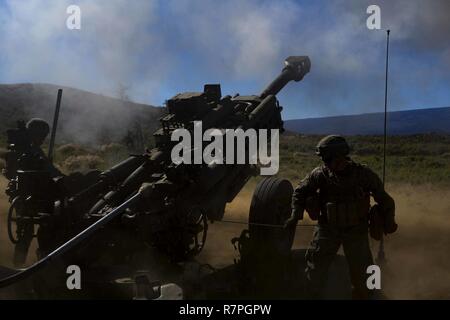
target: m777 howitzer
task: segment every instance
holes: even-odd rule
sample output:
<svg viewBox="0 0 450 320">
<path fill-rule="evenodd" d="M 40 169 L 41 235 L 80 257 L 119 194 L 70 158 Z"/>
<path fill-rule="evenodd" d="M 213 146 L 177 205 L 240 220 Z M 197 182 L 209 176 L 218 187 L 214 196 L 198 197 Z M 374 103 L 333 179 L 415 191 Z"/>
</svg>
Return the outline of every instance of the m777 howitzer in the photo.
<svg viewBox="0 0 450 320">
<path fill-rule="evenodd" d="M 194 122 L 201 121 L 203 130 L 214 128 L 223 131 L 227 129 L 283 129 L 280 105 L 275 97 L 289 81 L 300 81 L 310 71 L 310 59 L 304 56 L 291 56 L 286 59 L 285 66 L 279 76 L 259 95 L 243 96 L 221 96 L 220 85 L 205 85 L 204 92 L 178 94 L 167 102 L 168 114 L 160 119 L 162 127 L 154 133 L 156 147 L 142 155 L 134 155 L 99 176 L 96 182 L 80 192 L 72 194 L 55 194 L 51 212 L 35 211 L 43 218 L 40 223 L 41 234 L 50 234 L 51 241 L 37 241 L 43 258 L 26 269 L 0 281 L 0 287 L 10 284 L 33 273 L 56 258 L 70 253 L 85 261 L 93 260 L 97 252 L 104 252 L 108 247 L 123 251 L 122 258 L 133 250 L 121 241 L 121 234 L 125 234 L 158 249 L 169 256 L 174 261 L 181 261 L 199 253 L 205 243 L 209 221 L 219 221 L 223 218 L 226 203 L 231 202 L 255 172 L 255 164 L 230 164 L 204 163 L 198 164 L 174 163 L 171 157 L 172 149 L 178 142 L 171 139 L 172 133 L 177 129 L 183 128 L 191 132 L 195 131 Z M 282 241 L 284 250 L 292 244 L 293 230 L 271 229 L 254 226 L 258 224 L 282 224 L 290 214 L 290 199 L 293 186 L 286 180 L 267 177 L 258 184 L 251 205 L 249 222 L 257 223 L 249 228 L 255 237 L 264 237 L 266 242 L 273 240 L 273 248 L 281 245 L 276 241 Z M 23 190 L 31 194 L 37 190 Z M 19 177 L 18 186 L 21 191 L 21 181 Z"/>
</svg>

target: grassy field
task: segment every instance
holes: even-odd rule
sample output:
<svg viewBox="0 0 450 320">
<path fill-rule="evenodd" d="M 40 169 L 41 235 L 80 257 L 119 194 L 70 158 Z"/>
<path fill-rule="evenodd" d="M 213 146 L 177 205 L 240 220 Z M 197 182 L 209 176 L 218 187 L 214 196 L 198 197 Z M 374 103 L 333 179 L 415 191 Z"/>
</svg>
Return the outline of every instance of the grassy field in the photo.
<svg viewBox="0 0 450 320">
<path fill-rule="evenodd" d="M 450 185 L 450 135 L 434 135 L 394 136 L 388 137 L 386 165 L 386 180 L 390 183 L 425 184 Z M 320 159 L 314 155 L 315 146 L 321 137 L 317 136 L 285 135 L 280 138 L 280 176 L 291 178 L 295 180 L 300 179 L 313 168 L 320 164 Z M 352 136 L 347 138 L 352 148 L 352 158 L 356 161 L 366 164 L 381 176 L 383 160 L 383 136 Z"/>
<path fill-rule="evenodd" d="M 396 136 L 388 137 L 386 165 L 386 179 L 388 183 L 427 184 L 450 186 L 450 135 L 428 134 L 430 135 Z M 56 164 L 63 172 L 68 173 L 75 171 L 90 169 L 105 169 L 127 157 L 128 151 L 124 146 L 116 143 L 110 143 L 95 148 L 72 144 L 59 145 L 56 149 L 55 160 Z M 322 136 L 307 136 L 292 134 L 285 134 L 280 137 L 280 170 L 278 175 L 296 181 L 302 178 L 315 167 L 320 164 L 320 159 L 314 154 L 315 146 Z M 356 161 L 366 164 L 381 176 L 383 160 L 383 136 L 353 136 L 347 137 L 352 149 L 352 158 Z M 0 154 L 4 152 L 5 144 L 4 138 L 0 138 Z M 0 161 L 0 168 L 4 164 Z"/>
</svg>

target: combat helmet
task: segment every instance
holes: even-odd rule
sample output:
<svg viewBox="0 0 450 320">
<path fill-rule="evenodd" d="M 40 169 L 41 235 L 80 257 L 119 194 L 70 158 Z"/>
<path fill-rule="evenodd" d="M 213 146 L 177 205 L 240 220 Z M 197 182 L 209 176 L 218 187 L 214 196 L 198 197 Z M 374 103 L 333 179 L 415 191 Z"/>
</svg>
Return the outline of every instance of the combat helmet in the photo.
<svg viewBox="0 0 450 320">
<path fill-rule="evenodd" d="M 39 118 L 33 118 L 27 122 L 26 127 L 29 132 L 32 136 L 45 137 L 49 134 L 50 128 L 49 124 L 44 120 Z"/>
<path fill-rule="evenodd" d="M 333 158 L 337 156 L 345 156 L 349 154 L 350 148 L 346 140 L 342 136 L 336 135 L 329 135 L 320 140 L 317 145 L 315 153 L 323 159 L 329 159 Z"/>
</svg>

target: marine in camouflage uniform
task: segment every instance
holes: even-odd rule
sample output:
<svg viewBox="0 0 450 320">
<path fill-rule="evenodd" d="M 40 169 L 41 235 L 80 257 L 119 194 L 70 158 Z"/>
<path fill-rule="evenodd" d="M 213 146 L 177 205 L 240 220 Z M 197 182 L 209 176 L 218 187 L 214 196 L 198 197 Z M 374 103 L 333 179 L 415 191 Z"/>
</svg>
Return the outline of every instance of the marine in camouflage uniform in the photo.
<svg viewBox="0 0 450 320">
<path fill-rule="evenodd" d="M 18 131 L 22 132 L 14 138 L 8 137 L 10 145 L 14 147 L 7 159 L 7 167 L 4 171 L 5 176 L 10 180 L 6 193 L 10 196 L 10 202 L 14 201 L 17 215 L 24 217 L 34 217 L 39 213 L 52 213 L 54 206 L 54 200 L 76 194 L 97 182 L 100 174 L 100 170 L 89 170 L 85 172 L 74 172 L 67 176 L 57 169 L 41 148 L 50 131 L 50 126 L 44 119 L 33 118 L 25 125 L 20 124 Z M 17 229 L 16 234 L 19 239 L 15 246 L 14 257 L 14 266 L 21 266 L 25 263 L 29 248 L 34 236 L 34 223 L 16 220 Z M 38 257 L 41 257 L 54 247 L 59 226 L 51 218 L 38 226 L 37 235 L 39 247 L 37 251 Z M 21 183 L 28 194 L 19 194 L 18 182 L 20 173 L 23 179 Z"/>
<path fill-rule="evenodd" d="M 45 120 L 37 118 L 32 118 L 26 125 L 26 127 L 30 143 L 25 152 L 19 156 L 20 168 L 22 170 L 31 170 L 48 172 L 50 178 L 55 178 L 64 176 L 53 164 L 44 153 L 41 147 L 49 133 L 50 129 L 49 125 Z M 34 225 L 30 223 L 25 223 L 27 224 L 17 226 L 22 229 L 22 236 L 20 241 L 15 245 L 14 256 L 14 266 L 21 266 L 25 263 L 29 247 L 33 239 L 34 229 Z M 18 209 L 22 212 L 27 212 L 27 209 L 20 204 Z M 39 227 L 38 233 L 38 237 L 42 237 L 42 233 Z M 23 216 L 27 214 L 22 213 Z"/>
<path fill-rule="evenodd" d="M 306 266 L 307 295 L 313 298 L 320 298 L 327 278 L 328 269 L 341 245 L 342 245 L 348 263 L 353 290 L 352 295 L 355 299 L 369 299 L 370 293 L 366 285 L 367 275 L 366 270 L 368 266 L 374 264 L 368 240 L 368 217 L 370 206 L 370 195 L 376 201 L 382 214 L 384 224 L 382 228 L 385 234 L 395 232 L 397 228 L 394 217 L 395 213 L 395 204 L 393 199 L 384 189 L 382 181 L 372 170 L 365 166 L 354 162 L 348 156 L 350 149 L 344 137 L 333 135 L 320 140 L 315 153 L 322 158 L 324 164 L 316 168 L 300 182 L 294 192 L 292 202 L 292 215 L 286 223 L 286 227 L 296 224 L 298 220 L 303 218 L 303 213 L 306 208 L 312 220 L 318 220 L 311 245 L 306 254 Z M 312 209 L 308 210 L 311 202 L 316 204 L 316 210 Z"/>
</svg>

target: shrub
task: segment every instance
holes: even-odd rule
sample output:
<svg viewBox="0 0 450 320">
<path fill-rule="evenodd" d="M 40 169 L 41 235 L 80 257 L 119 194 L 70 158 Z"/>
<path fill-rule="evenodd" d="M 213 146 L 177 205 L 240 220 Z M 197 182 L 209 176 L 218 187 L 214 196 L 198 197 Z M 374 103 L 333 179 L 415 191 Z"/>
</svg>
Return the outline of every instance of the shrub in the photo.
<svg viewBox="0 0 450 320">
<path fill-rule="evenodd" d="M 99 151 L 103 154 L 110 154 L 121 153 L 125 151 L 126 151 L 126 147 L 123 146 L 123 145 L 116 143 L 111 143 L 109 144 L 101 145 L 99 149 Z"/>
<path fill-rule="evenodd" d="M 89 153 L 89 151 L 84 147 L 80 145 L 76 144 L 64 144 L 66 145 L 62 145 L 56 149 L 57 155 L 63 159 L 65 159 L 71 156 L 85 155 Z"/>
<path fill-rule="evenodd" d="M 104 165 L 104 160 L 100 157 L 96 155 L 88 154 L 86 155 L 69 156 L 67 159 L 65 159 L 62 165 L 65 171 L 69 172 L 80 171 L 84 171 L 92 169 L 98 169 Z"/>
<path fill-rule="evenodd" d="M 115 143 L 111 143 L 111 144 L 102 145 L 99 149 L 100 156 L 103 158 L 107 167 L 114 165 L 123 160 L 127 158 L 129 154 L 126 147 L 120 144 Z"/>
</svg>

